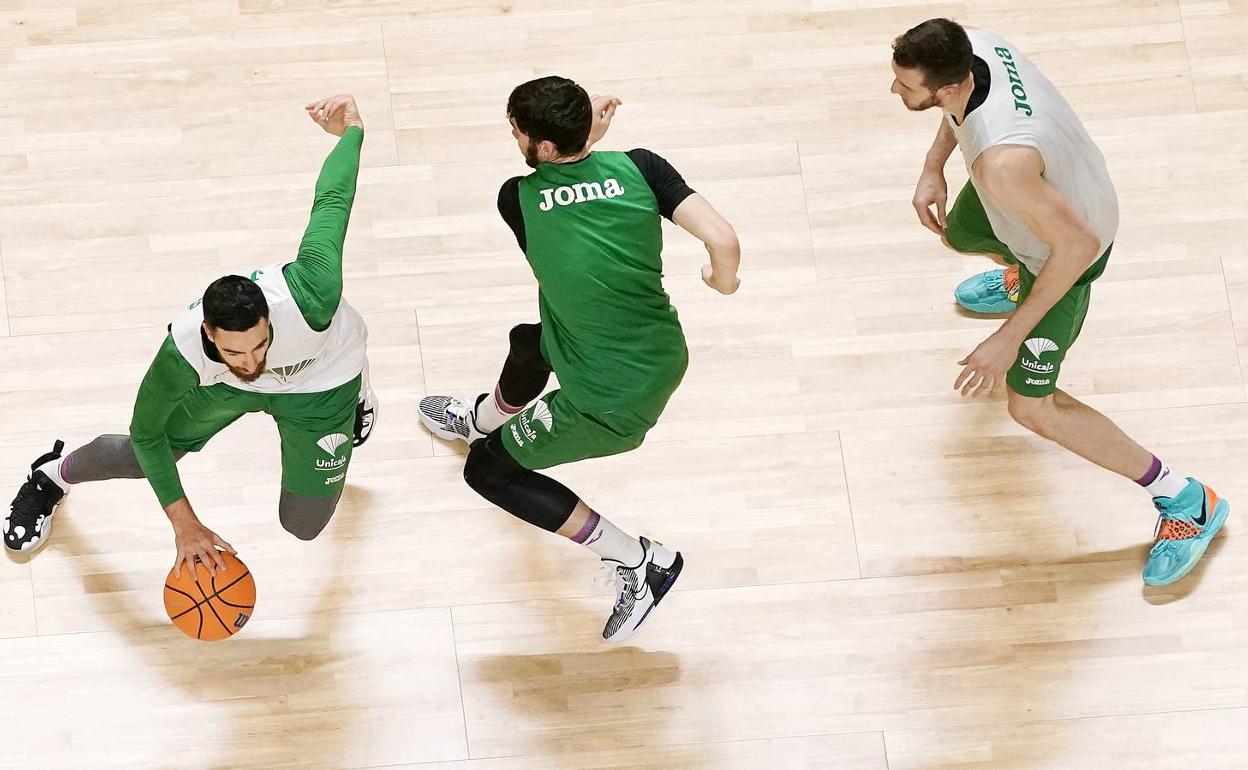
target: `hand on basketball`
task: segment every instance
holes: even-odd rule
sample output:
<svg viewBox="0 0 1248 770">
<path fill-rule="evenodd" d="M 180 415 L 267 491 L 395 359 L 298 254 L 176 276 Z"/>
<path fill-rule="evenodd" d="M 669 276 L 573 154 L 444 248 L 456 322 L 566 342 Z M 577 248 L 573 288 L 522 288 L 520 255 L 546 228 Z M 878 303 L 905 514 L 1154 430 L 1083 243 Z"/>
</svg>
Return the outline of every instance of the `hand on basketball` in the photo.
<svg viewBox="0 0 1248 770">
<path fill-rule="evenodd" d="M 992 393 L 1000 385 L 1005 382 L 1006 374 L 1016 359 L 1020 341 L 998 330 L 977 347 L 971 354 L 958 363 L 964 367 L 954 384 L 955 389 L 960 389 L 962 396 L 978 397 L 985 392 Z"/>
<path fill-rule="evenodd" d="M 617 108 L 622 104 L 621 100 L 614 96 L 593 94 L 591 98 L 593 121 L 589 137 L 585 146 L 589 147 L 602 139 L 609 128 Z"/>
<path fill-rule="evenodd" d="M 175 540 L 177 551 L 174 567 L 174 577 L 180 576 L 183 563 L 194 575 L 194 563 L 197 559 L 206 566 L 210 572 L 225 571 L 227 566 L 218 549 L 219 548 L 236 555 L 235 549 L 214 532 L 196 520 L 181 524 L 175 528 Z"/>
<path fill-rule="evenodd" d="M 734 275 L 730 277 L 722 277 L 715 272 L 713 265 L 707 264 L 702 267 L 701 272 L 702 279 L 708 286 L 722 294 L 726 295 L 730 295 L 736 292 L 740 285 L 740 279 Z"/>
<path fill-rule="evenodd" d="M 929 171 L 925 170 L 919 179 L 912 203 L 922 225 L 938 235 L 943 235 L 946 225 L 947 184 L 942 170 Z M 934 205 L 935 213 L 931 212 Z"/>
<path fill-rule="evenodd" d="M 349 126 L 358 126 L 362 131 L 364 127 L 354 98 L 348 94 L 341 94 L 304 105 L 305 109 L 310 118 L 328 133 L 337 136 L 342 136 Z"/>
</svg>

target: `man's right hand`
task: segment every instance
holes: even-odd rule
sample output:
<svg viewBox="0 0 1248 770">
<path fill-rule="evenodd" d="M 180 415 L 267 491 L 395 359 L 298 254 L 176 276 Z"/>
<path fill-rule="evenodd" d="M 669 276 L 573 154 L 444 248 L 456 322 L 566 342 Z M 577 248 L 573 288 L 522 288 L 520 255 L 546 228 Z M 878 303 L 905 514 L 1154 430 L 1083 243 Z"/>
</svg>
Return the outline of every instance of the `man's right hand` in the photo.
<svg viewBox="0 0 1248 770">
<path fill-rule="evenodd" d="M 701 269 L 701 276 L 705 284 L 724 295 L 730 295 L 736 292 L 740 286 L 741 282 L 734 271 L 733 275 L 717 272 L 712 264 L 705 264 Z"/>
<path fill-rule="evenodd" d="M 319 125 L 327 132 L 336 136 L 342 136 L 349 126 L 356 126 L 363 130 L 364 126 L 354 99 L 350 94 L 340 94 L 305 105 L 305 109 L 311 119 Z"/>
<path fill-rule="evenodd" d="M 180 575 L 183 564 L 192 572 L 196 558 L 212 572 L 226 570 L 226 564 L 219 549 L 235 554 L 235 549 L 215 533 L 197 521 L 181 524 L 175 528 L 175 539 L 177 554 L 173 570 L 175 578 Z"/>
<path fill-rule="evenodd" d="M 180 576 L 183 563 L 194 575 L 194 565 L 196 558 L 212 572 L 226 570 L 226 564 L 218 548 L 236 554 L 235 549 L 214 532 L 203 525 L 195 515 L 186 497 L 184 497 L 166 507 L 166 512 L 174 528 L 177 554 L 173 569 L 174 577 Z"/>
<path fill-rule="evenodd" d="M 918 182 L 912 203 L 922 225 L 938 235 L 943 235 L 946 225 L 947 185 L 942 169 L 925 169 Z M 936 210 L 934 214 L 931 209 L 934 205 Z"/>
</svg>

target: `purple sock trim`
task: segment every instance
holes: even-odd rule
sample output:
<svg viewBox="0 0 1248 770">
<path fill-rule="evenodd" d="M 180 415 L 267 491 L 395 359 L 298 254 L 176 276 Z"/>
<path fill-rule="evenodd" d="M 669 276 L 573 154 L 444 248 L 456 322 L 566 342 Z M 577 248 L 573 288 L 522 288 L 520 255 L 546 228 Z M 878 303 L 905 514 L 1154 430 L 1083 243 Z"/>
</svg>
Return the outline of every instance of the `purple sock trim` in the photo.
<svg viewBox="0 0 1248 770">
<path fill-rule="evenodd" d="M 597 527 L 601 518 L 599 514 L 591 510 L 591 513 L 584 526 L 570 539 L 574 542 L 583 545 Z"/>
<path fill-rule="evenodd" d="M 501 389 L 501 384 L 498 384 L 494 392 L 494 399 L 496 406 L 501 413 L 508 415 L 513 415 L 518 414 L 524 410 L 524 406 L 514 407 L 506 403 L 502 396 Z"/>
<path fill-rule="evenodd" d="M 1162 470 L 1163 466 L 1160 460 L 1154 455 L 1152 459 L 1152 463 L 1148 471 L 1139 479 L 1135 482 L 1141 486 L 1146 487 L 1156 481 Z"/>
<path fill-rule="evenodd" d="M 58 467 L 58 471 L 62 480 L 69 485 L 75 483 L 69 480 L 66 474 L 73 453 L 70 454 L 63 457 Z"/>
</svg>

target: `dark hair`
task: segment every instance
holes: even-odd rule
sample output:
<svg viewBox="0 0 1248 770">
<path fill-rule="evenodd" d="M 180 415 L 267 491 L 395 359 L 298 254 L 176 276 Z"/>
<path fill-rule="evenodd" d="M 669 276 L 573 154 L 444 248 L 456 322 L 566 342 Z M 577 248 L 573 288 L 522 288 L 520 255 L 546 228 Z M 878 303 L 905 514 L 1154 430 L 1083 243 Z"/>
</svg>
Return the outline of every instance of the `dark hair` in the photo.
<svg viewBox="0 0 1248 770">
<path fill-rule="evenodd" d="M 246 277 L 235 275 L 228 275 L 214 281 L 204 293 L 202 305 L 205 321 L 210 327 L 226 331 L 241 332 L 252 328 L 263 318 L 267 318 L 269 314 L 269 307 L 262 291 L 258 284 Z"/>
<path fill-rule="evenodd" d="M 588 92 L 572 80 L 557 76 L 548 76 L 521 84 L 512 91 L 507 104 L 507 116 L 514 121 L 517 128 L 534 142 L 551 141 L 561 155 L 573 155 L 583 150 L 588 139 L 592 125 L 592 108 Z"/>
<path fill-rule="evenodd" d="M 973 60 L 972 44 L 964 28 L 953 20 L 939 18 L 927 20 L 893 40 L 893 62 L 905 69 L 918 69 L 924 73 L 924 85 L 933 91 L 945 86 L 962 82 L 969 75 Z"/>
</svg>

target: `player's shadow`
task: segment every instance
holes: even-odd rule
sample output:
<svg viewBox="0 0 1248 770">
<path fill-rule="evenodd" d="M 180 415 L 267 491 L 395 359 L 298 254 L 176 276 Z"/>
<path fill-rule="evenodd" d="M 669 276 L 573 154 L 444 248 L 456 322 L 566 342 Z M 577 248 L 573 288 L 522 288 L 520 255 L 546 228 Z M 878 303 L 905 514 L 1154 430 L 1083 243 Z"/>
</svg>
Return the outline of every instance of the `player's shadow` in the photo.
<svg viewBox="0 0 1248 770">
<path fill-rule="evenodd" d="M 342 628 L 341 597 L 351 592 L 342 570 L 349 563 L 354 540 L 333 538 L 334 522 L 322 536 L 333 542 L 332 564 L 316 605 L 308 611 L 306 631 L 296 637 L 266 638 L 245 628 L 231 639 L 208 643 L 187 638 L 165 619 L 154 625 L 151 611 L 134 598 L 135 588 L 124 575 L 101 579 L 109 568 L 100 562 L 90 536 L 79 533 L 73 517 L 58 518 L 56 537 L 47 547 L 68 547 L 83 563 L 82 569 L 106 595 L 102 616 L 109 620 L 115 632 L 140 651 L 145 662 L 171 686 L 182 692 L 182 701 L 210 705 L 228 715 L 226 734 L 209 743 L 222 747 L 225 755 L 194 766 L 219 770 L 278 766 L 294 757 L 314 758 L 319 766 L 349 766 L 353 745 L 368 739 L 366 731 L 348 729 L 341 710 L 349 700 L 340 690 L 339 671 L 350 663 L 347 656 L 337 651 Z M 356 516 L 370 508 L 367 491 L 350 489 L 351 511 L 339 510 L 334 516 Z M 302 700 L 321 708 L 296 708 L 292 704 Z M 159 585 L 144 585 L 141 590 L 159 592 Z"/>
<path fill-rule="evenodd" d="M 484 721 L 469 713 L 469 724 L 477 724 L 479 745 L 488 752 L 542 755 L 544 766 L 555 768 L 585 767 L 582 752 L 622 750 L 635 746 L 666 745 L 673 742 L 663 738 L 673 712 L 681 707 L 684 697 L 675 686 L 681 679 L 680 657 L 673 652 L 649 652 L 633 646 L 611 647 L 597 640 L 601 647 L 592 651 L 518 655 L 489 655 L 474 659 L 461 653 L 461 664 L 465 669 L 465 702 L 474 702 L 488 714 L 501 715 Z M 600 619 L 586 617 L 584 622 L 594 626 Z M 478 689 L 478 698 L 469 698 L 472 689 Z"/>
<path fill-rule="evenodd" d="M 1144 601 L 1157 605 L 1183 600 L 1200 586 L 1208 568 L 1223 547 L 1223 536 L 1216 538 L 1195 570 L 1174 586 L 1156 588 L 1144 586 L 1141 573 L 1153 543 L 1146 530 L 1140 543 L 1111 550 L 1053 554 L 1052 522 L 1030 515 L 1020 516 L 1009 540 L 1016 542 L 1037 541 L 1036 554 L 1015 545 L 1007 551 L 971 557 L 956 555 L 930 557 L 932 564 L 956 565 L 956 572 L 1001 572 L 999 596 L 990 600 L 1000 602 L 999 627 L 981 626 L 973 644 L 952 639 L 918 648 L 905 667 L 912 691 L 934 695 L 931 688 L 958 669 L 974 680 L 974 700 L 980 709 L 996 703 L 1027 707 L 1014 716 L 999 716 L 1004 721 L 1029 722 L 1034 704 L 1037 712 L 1071 698 L 1066 692 L 1073 682 L 1065 675 L 1045 675 L 1043 671 L 1060 672 L 1068 656 L 1093 654 L 1102 647 L 1114 650 L 1115 638 L 1098 638 L 1088 614 L 1108 607 L 1101 595 L 1119 591 L 1123 585 L 1137 586 Z M 1021 475 L 1001 498 L 994 515 L 1009 520 L 1011 500 L 1034 502 L 1046 496 L 1045 482 Z M 985 486 L 982 476 L 968 470 L 949 474 L 949 498 L 960 500 L 982 499 L 991 486 Z M 1041 756 L 1038 746 L 1028 758 L 1042 764 L 1062 761 L 1059 743 L 1053 743 L 1054 755 Z M 948 449 L 950 457 L 961 457 L 962 442 L 955 439 Z M 1034 718 L 1053 719 L 1068 716 L 1060 713 L 1042 713 Z M 1067 511 L 1053 517 L 1081 515 Z M 1033 534 L 1025 531 L 1029 525 L 1037 527 Z M 959 692 L 955 696 L 965 699 L 969 693 Z M 958 527 L 956 516 L 948 526 Z"/>
</svg>

